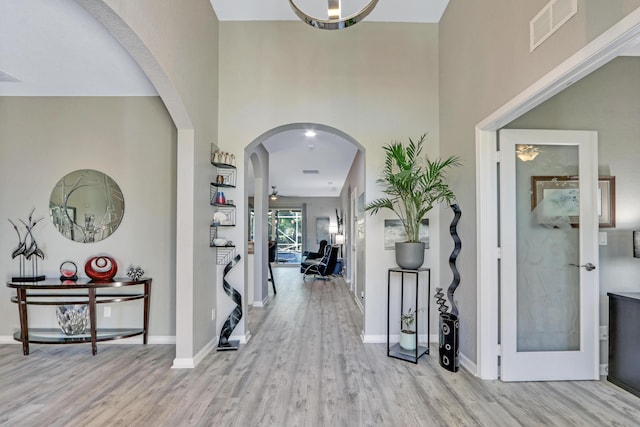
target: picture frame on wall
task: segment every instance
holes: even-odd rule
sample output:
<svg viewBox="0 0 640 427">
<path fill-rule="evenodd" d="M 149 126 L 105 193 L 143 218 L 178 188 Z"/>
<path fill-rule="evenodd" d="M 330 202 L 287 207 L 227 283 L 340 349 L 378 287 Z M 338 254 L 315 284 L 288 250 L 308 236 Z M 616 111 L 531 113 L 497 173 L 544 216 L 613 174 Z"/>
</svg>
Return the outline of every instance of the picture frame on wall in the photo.
<svg viewBox="0 0 640 427">
<path fill-rule="evenodd" d="M 390 250 L 395 249 L 395 242 L 406 242 L 407 240 L 406 234 L 402 222 L 398 219 L 384 219 L 384 250 Z M 429 220 L 427 219 L 422 219 L 419 228 L 419 240 L 425 243 L 425 248 L 429 249 L 429 226 L 428 228 Z"/>
<path fill-rule="evenodd" d="M 316 236 L 318 245 L 323 239 L 330 243 L 330 235 L 329 231 L 330 219 L 329 217 L 316 217 Z"/>
<path fill-rule="evenodd" d="M 579 220 L 579 182 L 576 176 L 531 176 L 531 208 L 537 218 L 537 222 L 542 224 L 553 223 L 554 219 L 566 219 L 572 227 L 577 227 Z M 598 181 L 597 200 L 599 228 L 615 228 L 615 176 L 599 176 Z"/>
</svg>

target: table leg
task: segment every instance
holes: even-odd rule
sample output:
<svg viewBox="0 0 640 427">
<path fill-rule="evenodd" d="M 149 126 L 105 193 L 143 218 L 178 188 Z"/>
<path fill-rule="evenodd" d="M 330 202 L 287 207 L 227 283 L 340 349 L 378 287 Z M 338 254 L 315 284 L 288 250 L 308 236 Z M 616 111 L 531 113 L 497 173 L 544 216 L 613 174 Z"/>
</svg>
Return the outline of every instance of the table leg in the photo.
<svg viewBox="0 0 640 427">
<path fill-rule="evenodd" d="M 97 354 L 97 336 L 96 313 L 96 292 L 95 288 L 88 288 L 89 306 L 90 330 L 91 340 L 92 354 L 95 355 Z"/>
<path fill-rule="evenodd" d="M 144 313 L 143 326 L 144 330 L 143 335 L 143 344 L 147 344 L 148 340 L 149 324 L 150 297 L 151 283 L 151 278 L 145 282 L 144 287 L 144 293 L 145 297 L 144 300 Z"/>
<path fill-rule="evenodd" d="M 26 289 L 17 288 L 18 308 L 19 312 L 20 326 L 20 334 L 24 356 L 29 355 L 28 323 L 27 310 L 27 293 Z"/>
</svg>

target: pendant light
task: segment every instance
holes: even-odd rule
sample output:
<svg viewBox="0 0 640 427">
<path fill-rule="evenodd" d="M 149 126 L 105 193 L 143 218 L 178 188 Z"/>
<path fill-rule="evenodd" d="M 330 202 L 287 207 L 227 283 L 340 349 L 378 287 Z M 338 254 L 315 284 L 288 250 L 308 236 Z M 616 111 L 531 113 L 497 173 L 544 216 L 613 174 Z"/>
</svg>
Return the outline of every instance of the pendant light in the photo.
<svg viewBox="0 0 640 427">
<path fill-rule="evenodd" d="M 356 24 L 368 16 L 378 3 L 378 0 L 369 0 L 367 4 L 359 11 L 353 14 L 343 18 L 341 15 L 341 0 L 328 0 L 327 15 L 329 16 L 325 19 L 312 16 L 306 13 L 295 4 L 294 0 L 289 0 L 290 5 L 298 17 L 307 24 L 315 28 L 329 30 L 333 30 L 346 28 Z"/>
</svg>

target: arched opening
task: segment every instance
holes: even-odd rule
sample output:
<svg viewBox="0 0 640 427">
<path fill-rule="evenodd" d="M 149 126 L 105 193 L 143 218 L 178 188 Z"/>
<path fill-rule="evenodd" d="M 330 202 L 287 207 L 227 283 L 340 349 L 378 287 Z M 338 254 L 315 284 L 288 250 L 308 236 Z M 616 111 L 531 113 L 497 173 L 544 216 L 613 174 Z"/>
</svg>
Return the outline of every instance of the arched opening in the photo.
<svg viewBox="0 0 640 427">
<path fill-rule="evenodd" d="M 357 204 L 352 200 L 353 194 L 359 194 L 356 189 L 364 189 L 364 147 L 348 134 L 331 126 L 315 123 L 292 123 L 274 128 L 262 134 L 245 147 L 245 210 L 247 214 L 245 232 L 253 251 L 253 261 L 248 264 L 246 294 L 251 305 L 260 307 L 268 303 L 271 297 L 269 293 L 268 270 L 269 208 L 279 206 L 289 210 L 300 209 L 303 229 L 300 237 L 302 250 L 314 250 L 319 245 L 315 222 L 320 218 L 328 218 L 331 226 L 340 224 L 339 232 L 342 237 L 337 239 L 343 257 L 344 277 L 354 298 L 363 290 L 364 257 L 353 250 L 358 247 L 364 248 L 364 242 L 358 243 L 356 235 L 353 208 Z M 274 203 L 270 198 L 273 186 L 277 187 L 279 203 Z M 332 163 L 330 167 L 339 171 L 328 172 L 327 158 Z M 315 131 L 315 136 L 304 136 L 307 131 Z M 335 233 L 329 237 L 336 244 Z M 361 258 L 361 262 L 356 264 L 355 257 Z M 248 217 L 252 211 L 253 215 L 251 222 Z"/>
</svg>

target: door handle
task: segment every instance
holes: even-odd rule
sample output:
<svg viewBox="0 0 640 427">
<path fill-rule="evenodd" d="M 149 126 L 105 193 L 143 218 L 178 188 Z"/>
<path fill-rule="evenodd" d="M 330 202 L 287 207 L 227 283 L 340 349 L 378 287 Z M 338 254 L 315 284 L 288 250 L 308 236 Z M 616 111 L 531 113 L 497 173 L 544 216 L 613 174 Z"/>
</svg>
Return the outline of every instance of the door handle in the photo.
<svg viewBox="0 0 640 427">
<path fill-rule="evenodd" d="M 592 263 L 587 263 L 583 265 L 580 265 L 571 263 L 571 264 L 568 265 L 579 267 L 584 267 L 587 271 L 591 271 L 596 269 L 596 265 L 595 267 Z"/>
</svg>

